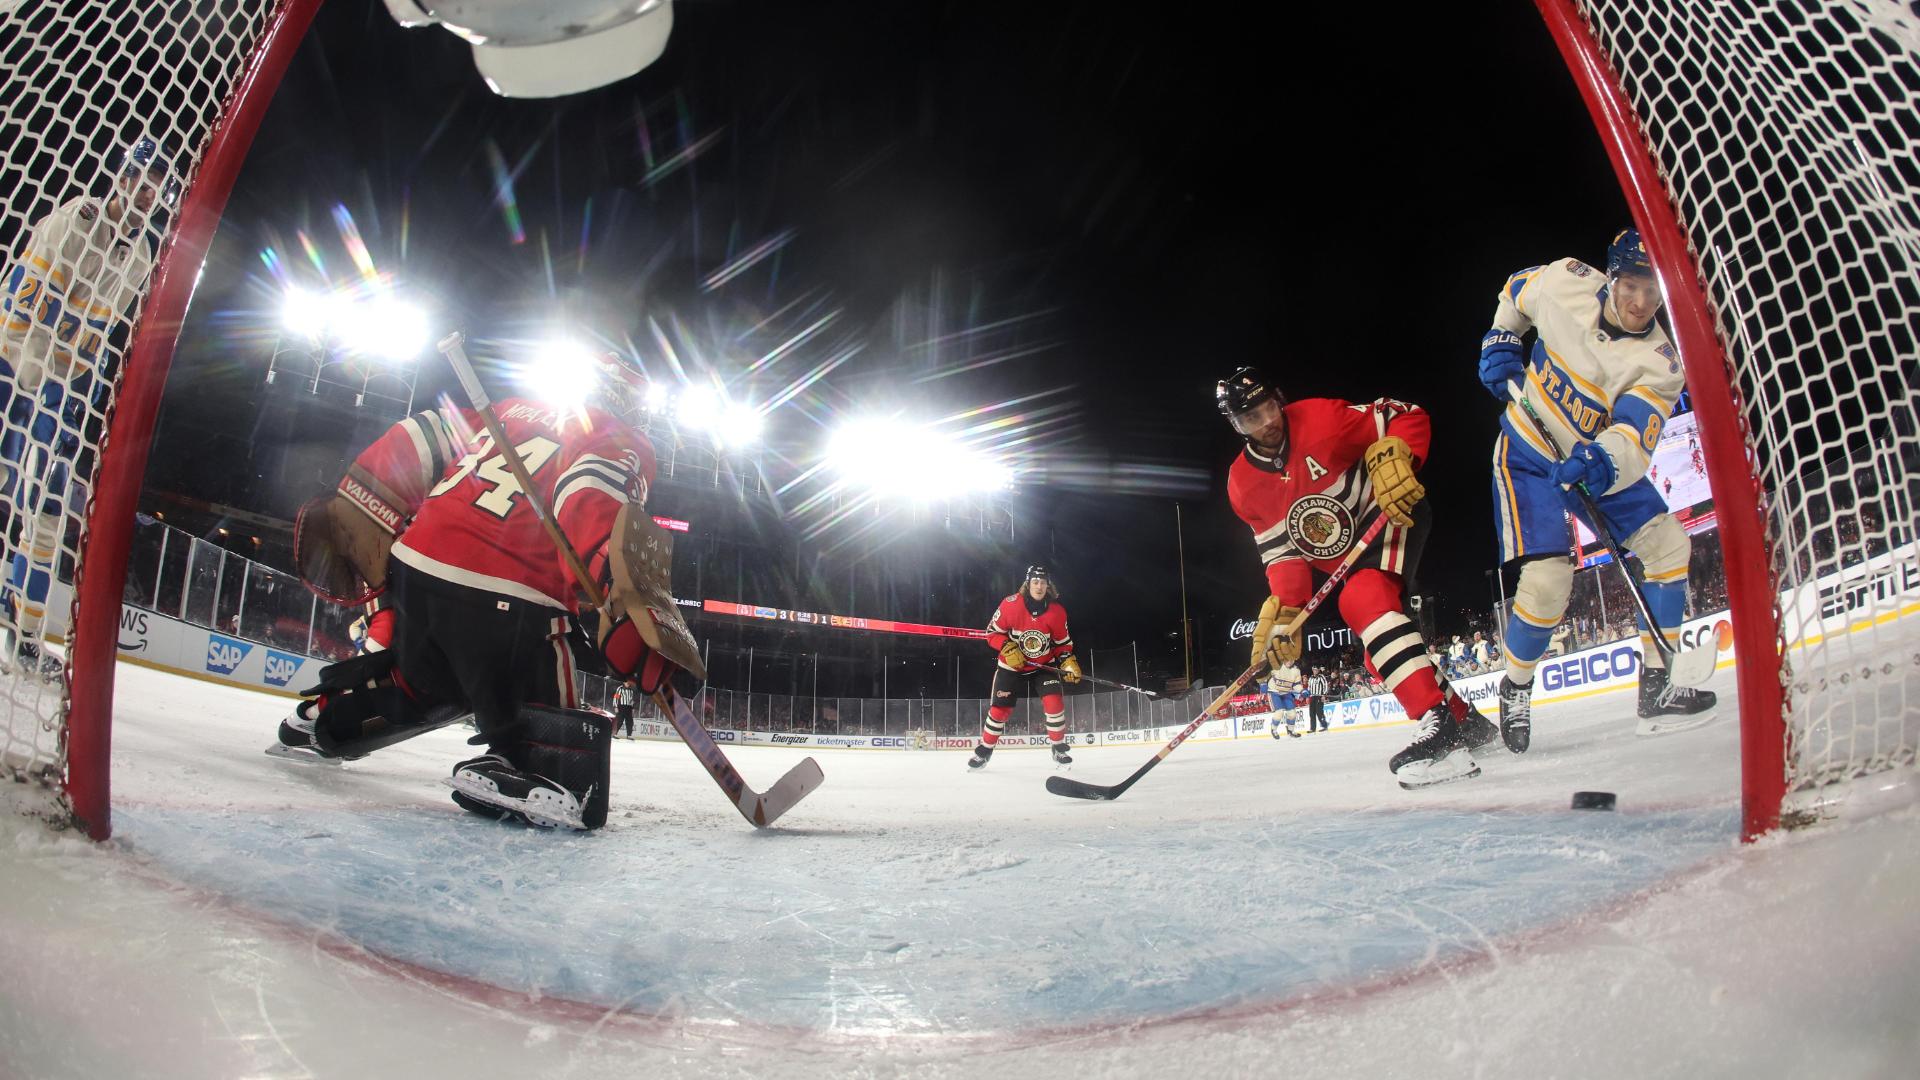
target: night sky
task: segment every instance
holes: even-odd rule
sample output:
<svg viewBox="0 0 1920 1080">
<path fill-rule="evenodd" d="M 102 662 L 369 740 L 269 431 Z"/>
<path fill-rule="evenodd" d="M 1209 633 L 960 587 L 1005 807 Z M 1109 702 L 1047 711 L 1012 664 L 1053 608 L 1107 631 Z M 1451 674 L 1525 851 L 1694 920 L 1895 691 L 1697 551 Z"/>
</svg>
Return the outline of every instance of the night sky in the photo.
<svg viewBox="0 0 1920 1080">
<path fill-rule="evenodd" d="M 1224 472 L 1238 442 L 1213 410 L 1212 383 L 1240 364 L 1260 364 L 1293 396 L 1402 397 L 1434 413 L 1435 445 L 1423 473 L 1438 522 L 1421 574 L 1423 590 L 1484 612 L 1494 549 L 1487 465 L 1498 409 L 1473 377 L 1479 341 L 1506 273 L 1564 255 L 1598 262 L 1627 211 L 1575 90 L 1529 2 L 1296 11 L 1259 25 L 1224 7 L 1152 7 L 1145 18 L 1095 4 L 735 3 L 679 0 L 667 55 L 632 80 L 560 102 L 501 101 L 481 86 L 465 46 L 443 31 L 401 31 L 375 0 L 330 0 L 282 87 L 234 194 L 186 329 L 161 434 L 202 498 L 241 498 L 214 485 L 220 462 L 285 432 L 237 422 L 234 403 L 255 393 L 270 349 L 278 285 L 257 254 L 271 244 L 297 276 L 310 273 L 295 230 L 312 237 L 335 278 L 352 272 L 332 208 L 348 209 L 375 264 L 431 296 L 435 327 L 503 337 L 556 311 L 647 350 L 642 315 L 670 313 L 711 343 L 796 301 L 842 313 L 806 354 L 740 378 L 764 343 L 702 355 L 746 400 L 763 400 L 836 345 L 861 337 L 869 346 L 770 418 L 769 446 L 789 471 L 804 466 L 832 419 L 862 403 L 903 405 L 930 416 L 1031 395 L 1061 409 L 1031 454 L 1058 482 L 1030 485 L 1016 501 L 1024 535 L 1051 543 L 1020 558 L 1052 559 L 1073 598 L 1077 636 L 1101 646 L 1159 635 L 1179 614 L 1172 492 L 1182 494 L 1189 598 L 1197 617 L 1252 615 L 1265 589 L 1249 535 L 1224 503 Z M 780 253 L 715 289 L 701 283 L 741 250 L 791 229 Z M 497 197 L 495 162 L 511 171 L 519 234 Z M 1125 479 L 1145 474 L 1172 486 L 1138 495 Z M 422 387 L 445 385 L 437 360 L 427 362 Z"/>
</svg>

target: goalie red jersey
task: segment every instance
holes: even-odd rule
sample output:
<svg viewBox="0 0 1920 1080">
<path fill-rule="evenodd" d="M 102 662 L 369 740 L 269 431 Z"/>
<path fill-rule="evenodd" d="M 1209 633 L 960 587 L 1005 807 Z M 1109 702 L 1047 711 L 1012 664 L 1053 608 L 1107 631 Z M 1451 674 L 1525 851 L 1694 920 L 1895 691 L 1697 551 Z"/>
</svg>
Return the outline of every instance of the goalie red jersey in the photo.
<svg viewBox="0 0 1920 1080">
<path fill-rule="evenodd" d="M 392 426 L 356 457 L 338 483 L 336 492 L 367 514 L 389 535 L 398 535 L 455 461 L 459 460 L 479 423 L 471 413 L 464 412 L 452 420 L 438 410 L 429 410 L 414 414 Z"/>
<path fill-rule="evenodd" d="M 989 644 L 998 652 L 1010 640 L 1017 643 L 1028 664 L 1054 664 L 1060 659 L 1071 655 L 1073 650 L 1064 606 L 1050 598 L 1045 601 L 1045 606 L 1037 615 L 1031 610 L 1023 592 L 1007 596 L 999 605 L 987 628 Z M 1003 659 L 999 666 L 1007 667 Z"/>
<path fill-rule="evenodd" d="M 421 573 L 474 588 L 570 611 L 576 610 L 571 575 L 492 439 L 485 434 L 431 491 L 401 540 L 392 548 L 392 557 Z M 504 431 L 513 442 L 544 503 L 551 508 L 570 544 L 592 565 L 606 544 L 622 505 L 644 506 L 655 467 L 651 446 L 643 436 L 594 407 L 578 412 L 516 398 L 496 405 Z"/>
<path fill-rule="evenodd" d="M 1358 405 L 1335 399 L 1305 399 L 1285 405 L 1287 439 L 1279 452 L 1269 458 L 1249 444 L 1232 463 L 1228 479 L 1228 495 L 1236 514 L 1252 528 L 1273 595 L 1292 605 L 1303 603 L 1312 593 L 1311 567 L 1330 573 L 1348 552 L 1375 504 L 1372 482 L 1362 457 L 1370 445 L 1389 434 L 1405 441 L 1417 465 L 1425 459 L 1430 443 L 1429 416 L 1418 406 L 1385 398 Z M 1390 523 L 1359 564 L 1398 574 L 1406 572 L 1410 528 Z"/>
</svg>

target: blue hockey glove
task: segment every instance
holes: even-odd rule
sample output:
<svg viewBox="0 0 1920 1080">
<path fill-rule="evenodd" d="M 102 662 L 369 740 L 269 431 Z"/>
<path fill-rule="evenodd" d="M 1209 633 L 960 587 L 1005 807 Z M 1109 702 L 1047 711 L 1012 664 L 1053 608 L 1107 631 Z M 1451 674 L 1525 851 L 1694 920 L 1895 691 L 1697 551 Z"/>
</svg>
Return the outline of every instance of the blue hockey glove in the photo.
<svg viewBox="0 0 1920 1080">
<path fill-rule="evenodd" d="M 1589 494 L 1597 497 L 1607 492 L 1617 479 L 1617 469 L 1611 457 L 1603 447 L 1591 442 L 1582 442 L 1573 447 L 1567 458 L 1553 467 L 1552 479 L 1566 488 L 1584 484 Z"/>
<path fill-rule="evenodd" d="M 1487 332 L 1483 339 L 1478 371 L 1479 380 L 1498 400 L 1508 400 L 1507 382 L 1523 378 L 1526 369 L 1525 350 L 1521 336 L 1506 330 L 1496 328 Z"/>
</svg>

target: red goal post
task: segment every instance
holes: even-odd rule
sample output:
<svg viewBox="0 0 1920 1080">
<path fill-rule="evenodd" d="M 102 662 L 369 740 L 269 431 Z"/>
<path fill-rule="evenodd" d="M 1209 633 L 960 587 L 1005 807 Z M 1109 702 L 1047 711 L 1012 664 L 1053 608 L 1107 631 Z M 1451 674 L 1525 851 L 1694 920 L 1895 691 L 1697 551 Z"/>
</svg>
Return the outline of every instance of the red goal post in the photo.
<svg viewBox="0 0 1920 1080">
<path fill-rule="evenodd" d="M 98 460 L 72 556 L 73 592 L 66 669 L 58 686 L 22 688 L 30 679 L 18 655 L 11 656 L 10 691 L 0 703 L 1 773 L 52 783 L 67 815 L 96 840 L 110 833 L 109 759 L 117 633 L 136 509 L 164 384 L 178 332 L 229 193 L 272 96 L 322 0 L 235 0 L 214 6 L 185 0 L 25 1 L 0 14 L 0 119 L 8 142 L 4 147 L 6 258 L 11 266 L 37 222 L 72 197 L 107 195 L 100 177 L 113 177 L 135 139 L 151 139 L 183 187 L 180 199 L 156 244 L 143 298 L 109 319 L 100 356 L 104 360 L 118 339 L 127 342 L 117 385 L 98 408 Z M 9 517 L 27 521 L 35 515 L 19 501 L 29 478 L 21 476 Z M 17 628 L 12 652 L 35 632 Z"/>
<path fill-rule="evenodd" d="M 1779 826 L 1790 795 L 1817 804 L 1843 780 L 1913 764 L 1920 728 L 1920 613 L 1913 529 L 1920 456 L 1913 365 L 1920 350 L 1920 92 L 1920 17 L 1889 0 L 1535 0 L 1598 128 L 1663 284 L 1698 421 L 1724 549 L 1737 661 L 1743 774 L 1743 836 L 1749 840 Z"/>
</svg>

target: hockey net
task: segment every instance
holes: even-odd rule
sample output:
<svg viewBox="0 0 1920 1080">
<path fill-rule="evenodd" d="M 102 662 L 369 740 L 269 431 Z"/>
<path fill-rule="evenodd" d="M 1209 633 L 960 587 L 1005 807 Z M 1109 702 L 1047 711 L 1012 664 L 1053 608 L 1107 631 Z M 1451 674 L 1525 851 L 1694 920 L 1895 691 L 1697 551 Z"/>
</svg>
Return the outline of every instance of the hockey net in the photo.
<svg viewBox="0 0 1920 1080">
<path fill-rule="evenodd" d="M 318 0 L 96 0 L 87 3 L 26 0 L 0 4 L 0 245 L 5 277 L 0 297 L 0 376 L 6 419 L 0 442 L 0 520 L 4 525 L 0 628 L 0 776 L 44 784 L 57 814 L 77 819 L 96 838 L 107 835 L 107 741 L 116 635 L 128 543 L 158 397 L 185 305 L 245 148 Z"/>
<path fill-rule="evenodd" d="M 1920 117 L 1920 20 L 1907 6 L 1884 0 L 1536 0 L 1588 101 L 1663 278 L 1701 427 L 1726 551 L 1738 662 L 1748 836 L 1764 832 L 1803 804 L 1821 804 L 1854 777 L 1913 765 L 1920 740 L 1920 561 L 1915 555 L 1915 508 L 1920 502 Z"/>
</svg>

